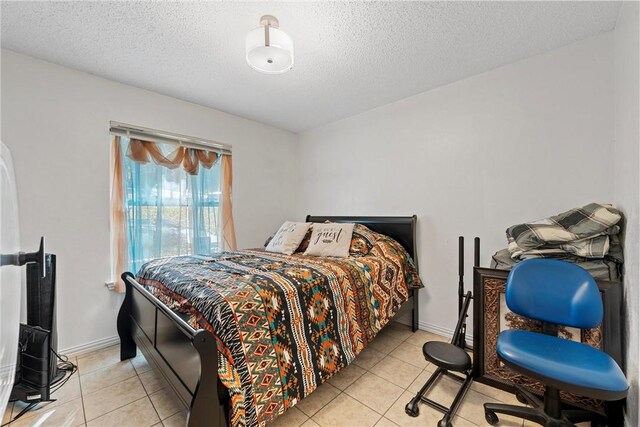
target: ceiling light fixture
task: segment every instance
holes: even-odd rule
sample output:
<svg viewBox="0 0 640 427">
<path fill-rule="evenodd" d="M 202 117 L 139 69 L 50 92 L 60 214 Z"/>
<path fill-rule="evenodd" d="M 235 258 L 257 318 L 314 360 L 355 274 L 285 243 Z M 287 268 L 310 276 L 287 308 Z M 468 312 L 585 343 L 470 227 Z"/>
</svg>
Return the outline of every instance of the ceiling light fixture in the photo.
<svg viewBox="0 0 640 427">
<path fill-rule="evenodd" d="M 263 15 L 260 20 L 260 27 L 253 29 L 247 34 L 246 41 L 246 59 L 248 64 L 254 69 L 260 72 L 268 74 L 281 74 L 290 70 L 294 64 L 293 42 L 290 36 L 279 28 L 279 23 L 278 19 L 270 15 Z"/>
</svg>

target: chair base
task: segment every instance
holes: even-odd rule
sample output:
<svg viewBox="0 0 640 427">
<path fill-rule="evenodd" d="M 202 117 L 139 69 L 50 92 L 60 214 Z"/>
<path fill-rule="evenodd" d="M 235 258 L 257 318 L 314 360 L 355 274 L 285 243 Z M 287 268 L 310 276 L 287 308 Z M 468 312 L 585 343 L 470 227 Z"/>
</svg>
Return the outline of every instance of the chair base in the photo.
<svg viewBox="0 0 640 427">
<path fill-rule="evenodd" d="M 559 395 L 559 390 L 551 387 L 545 387 L 544 401 L 516 384 L 517 391 L 516 398 L 522 403 L 528 404 L 532 407 L 524 407 L 513 405 L 493 403 L 484 403 L 486 421 L 491 425 L 495 425 L 499 422 L 498 413 L 513 416 L 531 421 L 546 427 L 573 427 L 577 423 L 591 421 L 592 426 L 603 426 L 607 425 L 607 421 L 605 417 L 591 411 L 575 409 L 562 409 L 562 404 Z"/>
<path fill-rule="evenodd" d="M 443 413 L 444 417 L 438 422 L 438 427 L 452 427 L 451 421 L 468 390 L 473 380 L 470 370 L 464 372 L 465 376 L 462 377 L 439 367 L 434 372 L 413 399 L 406 404 L 405 411 L 410 416 L 415 417 L 419 417 L 419 403 L 422 402 Z M 461 383 L 460 388 L 449 408 L 446 407 L 424 396 L 431 388 L 441 375 L 445 375 Z"/>
</svg>

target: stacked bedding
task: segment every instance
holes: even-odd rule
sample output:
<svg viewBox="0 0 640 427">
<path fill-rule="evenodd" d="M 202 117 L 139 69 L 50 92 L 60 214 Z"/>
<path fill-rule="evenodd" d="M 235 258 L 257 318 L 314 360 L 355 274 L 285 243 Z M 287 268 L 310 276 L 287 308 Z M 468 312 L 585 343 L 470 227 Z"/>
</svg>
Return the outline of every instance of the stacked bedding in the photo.
<svg viewBox="0 0 640 427">
<path fill-rule="evenodd" d="M 557 215 L 533 222 L 514 225 L 506 229 L 508 247 L 493 255 L 492 268 L 505 269 L 509 270 L 519 261 L 531 258 L 554 258 L 576 263 L 590 272 L 594 278 L 602 280 L 619 280 L 623 257 L 619 236 L 622 214 L 611 205 L 592 203 L 580 208 L 575 208 Z"/>
</svg>

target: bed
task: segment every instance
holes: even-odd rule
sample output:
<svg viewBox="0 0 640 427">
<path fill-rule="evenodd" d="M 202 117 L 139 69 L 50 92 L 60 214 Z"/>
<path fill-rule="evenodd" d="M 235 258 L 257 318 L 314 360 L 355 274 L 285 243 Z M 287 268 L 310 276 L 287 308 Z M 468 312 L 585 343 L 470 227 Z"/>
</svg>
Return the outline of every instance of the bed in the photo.
<svg viewBox="0 0 640 427">
<path fill-rule="evenodd" d="M 385 324 L 405 314 L 410 314 L 412 331 L 418 328 L 418 290 L 421 285 L 417 273 L 416 250 L 416 215 L 405 217 L 347 217 L 307 216 L 307 222 L 354 222 L 391 239 L 381 238 L 370 256 L 338 261 L 299 256 L 286 256 L 255 250 L 240 251 L 215 257 L 184 257 L 153 261 L 152 268 L 143 268 L 137 277 L 130 273 L 123 274 L 127 292 L 117 318 L 122 360 L 135 357 L 138 347 L 156 371 L 161 374 L 188 410 L 188 425 L 266 425 L 351 362 Z M 397 267 L 406 256 L 411 275 Z M 373 289 L 372 283 L 376 283 L 375 296 L 359 288 Z M 290 287 L 294 287 L 295 299 L 288 296 Z M 368 286 L 356 286 L 360 277 Z M 415 277 L 415 281 L 405 283 L 405 277 Z M 216 303 L 215 298 L 222 299 L 223 303 Z M 320 288 L 323 298 L 317 298 Z"/>
</svg>

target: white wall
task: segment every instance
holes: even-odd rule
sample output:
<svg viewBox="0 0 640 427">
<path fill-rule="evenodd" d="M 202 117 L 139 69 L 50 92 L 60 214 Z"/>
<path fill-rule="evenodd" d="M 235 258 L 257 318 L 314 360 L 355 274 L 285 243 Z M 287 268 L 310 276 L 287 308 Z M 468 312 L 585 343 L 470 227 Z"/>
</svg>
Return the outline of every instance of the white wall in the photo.
<svg viewBox="0 0 640 427">
<path fill-rule="evenodd" d="M 19 196 L 22 247 L 27 250 L 35 249 L 40 235 L 47 236 L 47 250 L 58 255 L 58 292 L 59 348 L 67 349 L 116 335 L 115 322 L 122 296 L 107 291 L 104 284 L 109 278 L 109 121 L 113 120 L 216 140 L 233 146 L 234 176 L 233 204 L 239 247 L 259 246 L 292 210 L 295 193 L 295 134 L 158 94 L 117 83 L 7 51 L 2 49 L 2 140 L 13 151 Z"/>
<path fill-rule="evenodd" d="M 606 33 L 578 43 L 427 92 L 300 134 L 301 196 L 299 214 L 418 215 L 418 259 L 426 289 L 421 294 L 421 327 L 437 330 L 453 330 L 456 321 L 457 235 L 467 236 L 466 286 L 471 289 L 472 236 L 478 235 L 482 240 L 482 266 L 488 266 L 492 253 L 506 246 L 505 229 L 514 223 L 537 219 L 594 201 L 611 203 L 613 196 L 612 162 L 613 124 L 613 33 Z"/>
<path fill-rule="evenodd" d="M 624 316 L 627 321 L 625 330 L 626 352 L 626 374 L 631 383 L 631 387 L 627 402 L 627 426 L 637 426 L 639 421 L 638 416 L 639 339 L 640 281 L 640 176 L 638 170 L 640 163 L 640 132 L 639 117 L 640 113 L 639 56 L 639 2 L 624 1 L 622 6 L 615 31 L 615 140 L 614 151 L 615 155 L 613 163 L 615 190 L 615 202 L 626 215 L 625 249 L 625 311 Z"/>
</svg>

